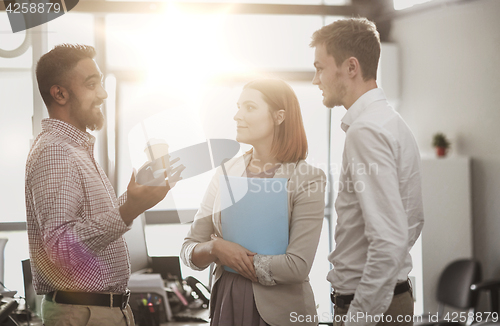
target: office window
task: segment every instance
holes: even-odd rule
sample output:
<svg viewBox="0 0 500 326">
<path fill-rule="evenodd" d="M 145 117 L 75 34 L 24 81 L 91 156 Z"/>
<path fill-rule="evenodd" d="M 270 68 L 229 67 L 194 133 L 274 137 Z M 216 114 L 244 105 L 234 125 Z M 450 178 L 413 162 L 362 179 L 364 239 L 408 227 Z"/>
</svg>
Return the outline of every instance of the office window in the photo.
<svg viewBox="0 0 500 326">
<path fill-rule="evenodd" d="M 3 71 L 0 67 L 0 96 L 1 100 L 0 113 L 3 118 L 0 130 L 0 151 L 2 159 L 0 161 L 0 177 L 2 184 L 6 187 L 2 193 L 2 217 L 0 217 L 0 221 L 5 222 L 12 222 L 25 221 L 25 208 L 24 187 L 25 165 L 30 146 L 30 141 L 33 137 L 32 134 L 32 125 L 33 103 L 31 73 L 28 71 Z"/>
<path fill-rule="evenodd" d="M 272 71 L 278 70 L 312 70 L 314 50 L 308 46 L 313 32 L 321 27 L 321 17 L 315 16 L 247 15 L 234 15 L 227 18 L 225 26 L 225 45 L 228 52 L 239 62 L 245 65 L 247 69 L 253 69 L 260 70 L 264 69 Z"/>
<path fill-rule="evenodd" d="M 312 66 L 314 50 L 308 46 L 313 32 L 322 26 L 322 18 L 317 16 L 259 15 L 190 15 L 179 12 L 168 12 L 163 15 L 108 15 L 106 19 L 108 62 L 110 70 L 140 70 L 150 74 L 156 72 L 163 75 L 164 79 L 187 78 L 186 73 L 192 78 L 206 78 L 223 73 L 247 73 L 266 70 L 272 71 L 289 70 L 293 71 L 312 70 Z"/>
<path fill-rule="evenodd" d="M 8 17 L 7 12 L 0 12 L 0 49 L 7 51 L 11 51 L 18 48 L 23 42 L 25 38 L 26 32 L 24 31 L 16 33 L 12 33 L 12 31 Z M 6 58 L 0 57 L 0 72 L 2 68 L 31 68 L 32 62 L 32 53 L 29 48 L 25 53 L 20 56 L 13 58 Z"/>
<path fill-rule="evenodd" d="M 24 296 L 24 287 L 22 267 L 21 261 L 29 258 L 29 253 L 27 231 L 16 231 L 6 232 L 0 231 L 0 238 L 7 238 L 8 240 L 4 252 L 4 281 L 5 287 L 11 290 L 18 291 L 17 295 Z"/>
<path fill-rule="evenodd" d="M 67 14 L 59 17 L 58 18 L 47 23 L 48 37 L 48 49 L 50 50 L 56 45 L 64 43 L 77 44 L 81 44 L 95 46 L 94 33 L 94 16 L 90 14 L 75 13 L 71 12 L 71 14 Z"/>
<path fill-rule="evenodd" d="M 322 4 L 327 5 L 340 5 L 338 6 L 345 5 L 351 5 L 352 0 L 323 0 L 322 3 Z"/>
<path fill-rule="evenodd" d="M 401 10 L 406 9 L 412 7 L 416 5 L 422 4 L 428 2 L 432 1 L 430 0 L 393 0 L 394 9 L 397 10 Z"/>
<path fill-rule="evenodd" d="M 4 284 L 9 289 L 18 291 L 18 294 L 23 295 L 24 291 L 22 275 L 21 260 L 28 258 L 28 246 L 26 231 L 4 232 L 2 228 L 1 222 L 20 222 L 25 221 L 24 185 L 25 165 L 30 146 L 30 142 L 32 138 L 33 90 L 31 73 L 32 55 L 30 47 L 24 54 L 14 58 L 0 58 L 0 113 L 3 118 L 0 130 L 0 179 L 4 189 L 1 193 L 2 213 L 0 220 L 0 237 L 9 239 L 5 247 L 4 266 Z M 12 33 L 8 17 L 5 12 L 0 12 L 0 49 L 8 51 L 16 49 L 24 42 L 25 32 Z"/>
</svg>

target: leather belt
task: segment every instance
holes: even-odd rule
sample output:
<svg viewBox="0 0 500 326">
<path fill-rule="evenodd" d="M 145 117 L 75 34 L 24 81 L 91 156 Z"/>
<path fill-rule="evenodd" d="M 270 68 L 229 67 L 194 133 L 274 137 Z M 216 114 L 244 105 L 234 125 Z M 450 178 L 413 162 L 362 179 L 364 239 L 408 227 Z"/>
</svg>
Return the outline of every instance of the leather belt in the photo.
<svg viewBox="0 0 500 326">
<path fill-rule="evenodd" d="M 335 305 L 336 306 L 342 309 L 347 305 L 349 305 L 354 298 L 354 294 L 346 295 L 341 295 L 333 291 L 331 294 L 331 300 Z M 394 295 L 396 295 L 404 293 L 410 290 L 411 288 L 409 281 L 406 281 L 401 283 L 397 284 L 394 290 Z"/>
<path fill-rule="evenodd" d="M 122 294 L 104 293 L 76 292 L 58 291 L 54 291 L 49 293 L 45 295 L 45 299 L 48 301 L 61 304 L 68 304 L 79 305 L 94 306 L 115 307 L 119 307 L 124 310 L 129 301 L 130 295 L 130 291 L 126 289 L 126 292 Z"/>
</svg>

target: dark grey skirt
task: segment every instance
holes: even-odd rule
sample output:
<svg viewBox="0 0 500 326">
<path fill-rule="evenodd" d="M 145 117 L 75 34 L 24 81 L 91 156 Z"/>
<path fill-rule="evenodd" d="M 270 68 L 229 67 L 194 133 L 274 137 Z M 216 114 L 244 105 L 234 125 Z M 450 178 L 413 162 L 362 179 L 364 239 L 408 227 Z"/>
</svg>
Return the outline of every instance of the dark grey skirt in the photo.
<svg viewBox="0 0 500 326">
<path fill-rule="evenodd" d="M 270 326 L 261 317 L 256 306 L 253 293 L 252 282 L 248 279 L 238 274 L 225 271 L 213 287 L 211 297 L 211 302 L 214 311 L 211 320 L 211 325 L 216 326 Z"/>
</svg>

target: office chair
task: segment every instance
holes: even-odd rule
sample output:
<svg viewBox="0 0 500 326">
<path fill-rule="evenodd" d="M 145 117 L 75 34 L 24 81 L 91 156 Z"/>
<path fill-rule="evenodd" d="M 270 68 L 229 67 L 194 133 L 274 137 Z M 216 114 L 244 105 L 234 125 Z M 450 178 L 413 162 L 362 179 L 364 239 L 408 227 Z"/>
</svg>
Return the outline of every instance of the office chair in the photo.
<svg viewBox="0 0 500 326">
<path fill-rule="evenodd" d="M 478 322 L 473 325 L 476 326 L 500 326 L 500 310 L 499 301 L 500 283 L 500 279 L 495 279 L 482 282 L 471 286 L 471 290 L 476 292 L 483 291 L 488 291 L 490 299 L 490 305 L 489 316 L 485 313 L 481 315 L 481 321 L 475 320 Z M 488 316 L 488 320 L 486 320 L 486 316 Z"/>
<path fill-rule="evenodd" d="M 474 313 L 477 305 L 479 295 L 479 291 L 472 290 L 471 286 L 481 281 L 481 268 L 480 263 L 472 259 L 461 259 L 450 263 L 441 274 L 438 282 L 437 293 L 437 300 L 439 304 L 438 309 L 438 322 L 431 322 L 428 316 L 424 316 L 422 322 L 416 322 L 414 326 L 423 326 L 453 324 L 458 325 L 461 323 L 447 321 L 442 318 L 446 317 L 443 314 L 446 306 L 461 310 L 467 310 L 467 317 L 470 313 Z M 469 318 L 464 325 L 470 326 L 474 320 Z"/>
<path fill-rule="evenodd" d="M 490 303 L 490 312 L 492 313 L 496 312 L 500 318 L 500 303 L 499 299 L 500 285 L 500 279 L 495 279 L 493 280 L 483 281 L 483 282 L 471 285 L 471 290 L 476 292 L 485 291 L 489 291 Z"/>
<path fill-rule="evenodd" d="M 500 287 L 500 280 L 492 280 L 481 282 L 481 268 L 480 263 L 472 259 L 462 259 L 450 263 L 441 274 L 439 279 L 436 296 L 439 304 L 438 311 L 439 319 L 437 323 L 429 321 L 429 316 L 423 316 L 423 322 L 414 322 L 414 326 L 429 326 L 460 325 L 460 323 L 449 322 L 443 319 L 442 320 L 445 306 L 450 306 L 457 309 L 468 310 L 467 314 L 474 313 L 477 305 L 480 291 L 489 291 L 490 295 L 491 312 L 495 312 L 500 315 L 499 297 Z M 489 322 L 477 323 L 473 326 L 500 326 L 500 322 L 493 322 Z M 468 319 L 465 325 L 469 326 L 475 321 L 472 319 Z M 320 325 L 332 325 L 332 323 L 320 323 Z"/>
</svg>

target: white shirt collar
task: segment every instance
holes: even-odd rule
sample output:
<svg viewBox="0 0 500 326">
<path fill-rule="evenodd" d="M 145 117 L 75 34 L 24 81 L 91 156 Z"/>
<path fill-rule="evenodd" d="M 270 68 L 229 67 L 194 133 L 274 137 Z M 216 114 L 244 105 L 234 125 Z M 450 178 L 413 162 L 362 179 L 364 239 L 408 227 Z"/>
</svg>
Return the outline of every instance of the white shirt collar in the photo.
<svg viewBox="0 0 500 326">
<path fill-rule="evenodd" d="M 348 129 L 370 104 L 376 101 L 387 99 L 384 92 L 381 88 L 375 88 L 368 91 L 359 97 L 355 102 L 347 111 L 341 121 L 341 127 L 346 133 Z"/>
</svg>

